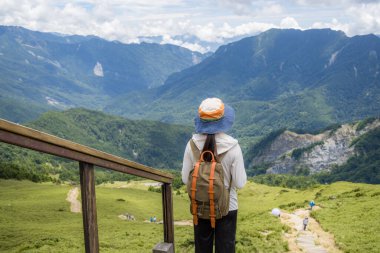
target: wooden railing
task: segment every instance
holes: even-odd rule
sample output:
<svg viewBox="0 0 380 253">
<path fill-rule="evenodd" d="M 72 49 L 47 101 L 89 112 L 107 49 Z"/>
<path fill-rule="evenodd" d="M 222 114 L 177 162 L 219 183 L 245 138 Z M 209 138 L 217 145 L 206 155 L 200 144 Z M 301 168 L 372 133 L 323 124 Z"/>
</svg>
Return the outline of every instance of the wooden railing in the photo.
<svg viewBox="0 0 380 253">
<path fill-rule="evenodd" d="M 141 164 L 137 163 L 76 143 L 48 134 L 0 119 L 0 141 L 7 143 L 77 161 L 79 161 L 82 207 L 84 234 L 85 249 L 87 253 L 99 252 L 95 186 L 94 165 L 108 169 L 141 177 L 157 181 L 162 183 L 162 196 L 164 235 L 164 241 L 169 247 L 171 252 L 174 252 L 174 232 L 173 213 L 172 190 L 171 186 L 173 178 L 171 174 L 163 172 Z"/>
</svg>

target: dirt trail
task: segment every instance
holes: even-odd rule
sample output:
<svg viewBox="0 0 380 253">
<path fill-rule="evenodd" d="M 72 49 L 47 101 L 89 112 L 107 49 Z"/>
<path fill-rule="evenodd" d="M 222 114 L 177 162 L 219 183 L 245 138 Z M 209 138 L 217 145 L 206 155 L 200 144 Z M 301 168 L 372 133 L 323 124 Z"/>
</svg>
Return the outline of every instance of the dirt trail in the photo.
<svg viewBox="0 0 380 253">
<path fill-rule="evenodd" d="M 191 220 L 182 220 L 180 221 L 174 221 L 174 225 L 185 226 L 193 226 L 193 221 Z"/>
<path fill-rule="evenodd" d="M 333 235 L 330 234 L 324 231 L 316 220 L 310 217 L 310 211 L 303 209 L 299 209 L 291 213 L 281 213 L 281 222 L 287 225 L 291 228 L 289 232 L 285 234 L 285 238 L 289 241 L 289 252 L 296 253 L 304 252 L 309 253 L 341 253 L 343 252 L 336 247 Z M 305 217 L 309 217 L 309 222 L 305 231 L 303 229 L 303 220 Z M 319 209 L 319 207 L 314 207 L 315 210 Z"/>
<path fill-rule="evenodd" d="M 75 187 L 68 192 L 66 200 L 69 202 L 70 202 L 70 211 L 74 213 L 80 213 L 81 211 L 81 204 L 78 199 L 79 193 L 79 188 L 77 187 Z"/>
</svg>

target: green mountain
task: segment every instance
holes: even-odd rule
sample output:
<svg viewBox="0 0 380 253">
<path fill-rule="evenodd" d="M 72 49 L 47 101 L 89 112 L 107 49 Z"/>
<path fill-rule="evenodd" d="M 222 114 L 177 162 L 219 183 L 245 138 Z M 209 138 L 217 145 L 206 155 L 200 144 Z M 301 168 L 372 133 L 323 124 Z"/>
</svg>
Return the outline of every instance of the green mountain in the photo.
<svg viewBox="0 0 380 253">
<path fill-rule="evenodd" d="M 129 120 L 119 117 L 107 115 L 101 112 L 82 109 L 71 109 L 61 112 L 46 112 L 36 120 L 26 124 L 26 126 L 64 138 L 75 142 L 156 168 L 181 170 L 184 147 L 191 136 L 192 128 L 178 125 L 171 125 L 163 123 L 143 120 Z M 60 180 L 76 180 L 78 176 L 78 163 L 28 150 L 6 144 L 0 143 L 0 178 L 9 178 L 28 179 L 34 181 L 44 181 L 52 174 L 54 178 L 58 175 Z M 118 173 L 111 174 L 106 172 L 97 176 L 99 182 L 111 180 L 125 180 L 124 174 Z"/>
<path fill-rule="evenodd" d="M 129 117 L 138 118 L 145 117 L 162 121 L 190 124 L 201 100 L 210 96 L 217 96 L 233 106 L 238 111 L 234 135 L 253 140 L 274 130 L 286 127 L 301 129 L 314 130 L 339 122 L 344 122 L 380 114 L 380 38 L 371 35 L 348 37 L 343 33 L 327 29 L 317 30 L 282 30 L 272 29 L 259 35 L 222 46 L 212 55 L 199 64 L 177 73 L 172 74 L 162 86 L 143 93 L 121 96 L 106 107 L 107 111 Z"/>
<path fill-rule="evenodd" d="M 35 129 L 39 130 L 110 153 L 150 166 L 157 168 L 177 169 L 181 167 L 184 147 L 191 136 L 192 128 L 176 125 L 171 125 L 153 121 L 139 120 L 135 121 L 105 114 L 100 112 L 83 109 L 71 109 L 63 112 L 49 112 L 42 115 L 41 117 L 27 125 Z"/>
<path fill-rule="evenodd" d="M 13 98 L 0 94 L 0 117 L 3 118 L 8 119 L 14 122 L 24 122 L 33 120 L 37 118 L 44 112 L 49 109 L 52 110 L 58 110 L 52 106 L 44 105 L 37 102 L 33 102 L 26 98 Z"/>
<path fill-rule="evenodd" d="M 203 55 L 177 46 L 142 43 L 143 44 L 125 44 L 115 41 L 109 41 L 93 36 L 69 36 L 37 32 L 18 27 L 0 26 L 0 66 L 1 106 L 4 100 L 20 100 L 20 103 L 15 102 L 11 111 L 0 111 L 0 116 L 14 121 L 25 121 L 32 117 L 24 117 L 22 112 L 14 114 L 12 111 L 23 111 L 26 106 L 30 105 L 34 109 L 32 114 L 39 114 L 41 110 L 62 109 L 73 107 L 83 107 L 95 109 L 100 109 L 117 95 L 126 94 L 135 90 L 143 90 L 162 85 L 168 76 L 173 73 L 194 65 L 203 59 Z"/>
</svg>

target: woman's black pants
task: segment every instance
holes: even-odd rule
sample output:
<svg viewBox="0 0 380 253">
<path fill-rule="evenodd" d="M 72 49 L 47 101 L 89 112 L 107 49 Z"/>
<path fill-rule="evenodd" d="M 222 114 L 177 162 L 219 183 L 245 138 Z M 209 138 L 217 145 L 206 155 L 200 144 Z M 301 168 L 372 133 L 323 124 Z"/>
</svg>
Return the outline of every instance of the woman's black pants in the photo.
<svg viewBox="0 0 380 253">
<path fill-rule="evenodd" d="M 215 229 L 211 228 L 210 220 L 198 219 L 198 225 L 194 226 L 195 250 L 196 253 L 213 253 L 213 248 L 214 236 L 215 238 L 215 253 L 234 253 L 235 251 L 236 226 L 237 222 L 237 210 L 233 210 L 221 219 L 216 220 Z"/>
</svg>

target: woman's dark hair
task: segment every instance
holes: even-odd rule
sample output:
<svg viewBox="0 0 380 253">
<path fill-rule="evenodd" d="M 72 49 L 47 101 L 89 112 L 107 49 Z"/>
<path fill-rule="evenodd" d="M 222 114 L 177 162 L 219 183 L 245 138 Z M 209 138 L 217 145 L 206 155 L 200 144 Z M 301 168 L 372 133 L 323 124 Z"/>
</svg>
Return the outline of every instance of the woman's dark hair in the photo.
<svg viewBox="0 0 380 253">
<path fill-rule="evenodd" d="M 207 151 L 211 151 L 214 155 L 215 157 L 216 153 L 216 147 L 215 134 L 207 134 L 207 136 L 202 152 Z M 213 159 L 212 158 L 210 153 L 206 153 L 204 156 L 204 160 L 209 162 Z"/>
</svg>

